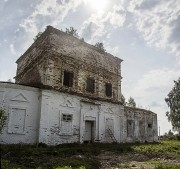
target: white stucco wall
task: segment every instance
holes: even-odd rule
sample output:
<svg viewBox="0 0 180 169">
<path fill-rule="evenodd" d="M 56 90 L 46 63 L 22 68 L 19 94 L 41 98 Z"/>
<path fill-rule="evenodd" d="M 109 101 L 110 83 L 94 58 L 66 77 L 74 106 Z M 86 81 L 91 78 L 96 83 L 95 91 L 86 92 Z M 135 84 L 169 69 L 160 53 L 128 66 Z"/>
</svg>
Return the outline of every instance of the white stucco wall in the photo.
<svg viewBox="0 0 180 169">
<path fill-rule="evenodd" d="M 38 138 L 39 122 L 39 90 L 35 88 L 31 87 L 28 87 L 20 85 L 7 83 L 0 83 L 0 106 L 4 108 L 6 112 L 7 117 L 6 124 L 0 137 L 0 142 L 3 143 L 11 144 L 22 143 L 27 143 L 32 144 L 37 143 Z"/>
<path fill-rule="evenodd" d="M 3 132 L 0 137 L 0 142 L 9 144 L 24 143 L 34 144 L 35 143 L 44 143 L 48 145 L 54 145 L 66 143 L 73 143 L 75 142 L 82 143 L 86 140 L 85 135 L 87 123 L 91 123 L 91 133 L 90 137 L 92 142 L 111 142 L 116 141 L 120 143 L 123 142 L 134 142 L 138 141 L 142 142 L 147 141 L 157 141 L 157 115 L 152 112 L 140 109 L 126 108 L 121 105 L 108 102 L 93 100 L 78 96 L 52 90 L 47 90 L 7 83 L 0 83 L 0 106 L 4 108 L 8 116 Z M 132 121 L 132 128 L 131 135 L 128 136 L 127 131 L 127 124 L 128 120 Z M 113 140 L 108 131 L 109 128 L 112 132 L 116 140 Z M 140 126 L 140 121 L 143 124 Z M 139 134 L 143 132 L 143 135 Z"/>
<path fill-rule="evenodd" d="M 83 143 L 84 141 L 85 121 L 93 121 L 95 125 L 94 124 L 93 131 L 93 140 L 95 141 L 108 142 L 106 141 L 112 142 L 111 138 L 108 141 L 105 135 L 106 129 L 105 125 L 108 118 L 113 119 L 114 136 L 118 142 L 121 142 L 123 137 L 122 134 L 122 126 L 121 122 L 123 118 L 123 110 L 120 105 L 111 103 L 104 102 L 94 101 L 77 96 L 64 93 L 57 92 L 49 90 L 43 90 L 42 93 L 41 112 L 40 129 L 39 142 L 53 145 L 56 144 L 69 143 L 78 142 Z M 70 114 L 73 118 L 71 128 L 67 127 L 67 132 L 63 129 L 62 114 Z M 62 134 L 62 129 L 64 132 Z"/>
</svg>

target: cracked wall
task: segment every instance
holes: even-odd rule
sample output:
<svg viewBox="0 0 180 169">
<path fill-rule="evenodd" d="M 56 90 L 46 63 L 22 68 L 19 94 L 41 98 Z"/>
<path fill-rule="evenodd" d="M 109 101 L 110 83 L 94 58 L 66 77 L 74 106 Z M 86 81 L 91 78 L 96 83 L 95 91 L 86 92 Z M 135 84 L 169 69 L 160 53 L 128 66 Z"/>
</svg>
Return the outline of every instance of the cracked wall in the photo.
<svg viewBox="0 0 180 169">
<path fill-rule="evenodd" d="M 18 68 L 17 67 L 16 83 L 39 87 L 44 88 L 52 88 L 56 90 L 71 93 L 77 94 L 82 96 L 104 100 L 108 100 L 114 102 L 120 101 L 121 89 L 121 69 L 120 65 L 122 60 L 108 53 L 102 53 L 98 51 L 95 47 L 84 42 L 76 38 L 54 28 L 49 26 L 39 39 L 38 38 L 22 56 L 17 60 Z M 70 87 L 63 85 L 64 71 L 73 72 L 73 85 Z M 87 91 L 87 81 L 88 77 L 94 79 L 95 83 L 95 89 L 93 93 Z M 106 96 L 106 83 L 110 83 L 112 86 L 112 96 Z"/>
</svg>

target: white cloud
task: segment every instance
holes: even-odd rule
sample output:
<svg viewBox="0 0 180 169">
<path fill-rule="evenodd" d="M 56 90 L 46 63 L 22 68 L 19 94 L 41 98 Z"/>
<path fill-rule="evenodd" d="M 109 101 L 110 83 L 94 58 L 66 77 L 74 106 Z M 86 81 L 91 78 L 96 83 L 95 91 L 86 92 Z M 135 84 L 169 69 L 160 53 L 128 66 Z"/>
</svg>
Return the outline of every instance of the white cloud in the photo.
<svg viewBox="0 0 180 169">
<path fill-rule="evenodd" d="M 13 44 L 10 44 L 10 47 L 9 45 L 11 53 L 14 55 L 16 55 L 16 52 Z"/>
<path fill-rule="evenodd" d="M 108 12 L 102 12 L 94 13 L 85 21 L 84 22 L 82 27 L 80 31 L 80 34 L 84 37 L 90 40 L 88 41 L 90 42 L 95 41 L 95 38 L 101 37 L 107 34 L 108 37 L 109 35 L 108 31 L 109 32 L 113 29 L 123 26 L 126 18 L 126 13 L 123 7 L 119 5 L 114 5 L 110 11 Z M 120 2 L 122 3 L 121 0 Z"/>
<path fill-rule="evenodd" d="M 135 100 L 136 102 L 138 107 L 152 110 L 153 112 L 157 113 L 159 126 L 161 126 L 161 130 L 162 134 L 166 131 L 167 132 L 171 127 L 170 123 L 169 123 L 165 114 L 168 110 L 169 109 L 164 100 L 167 95 L 170 91 L 174 85 L 174 80 L 177 80 L 180 75 L 180 70 L 172 70 L 164 68 L 165 69 L 160 69 L 152 70 L 150 71 L 146 74 L 139 80 L 131 85 L 125 87 L 124 92 L 126 94 L 125 96 L 129 98 L 131 95 Z"/>
<path fill-rule="evenodd" d="M 129 4 L 128 8 L 127 8 L 129 12 L 133 14 L 134 20 L 134 25 L 141 34 L 144 39 L 149 45 L 168 50 L 175 54 L 179 59 L 180 61 L 180 36 L 178 36 L 180 28 L 180 4 L 178 0 L 165 1 L 165 0 L 160 1 L 154 0 L 132 0 Z"/>
<path fill-rule="evenodd" d="M 142 79 L 140 79 L 131 91 L 133 96 L 137 96 L 140 100 L 151 97 L 156 96 L 156 93 L 162 93 L 163 97 L 168 94 L 173 85 L 173 81 L 177 79 L 180 75 L 180 70 L 161 69 L 160 69 L 156 69 L 158 70 L 152 70 L 145 75 L 144 75 Z M 157 97 L 159 97 L 158 95 Z"/>
<path fill-rule="evenodd" d="M 117 57 L 119 56 L 117 56 L 119 51 L 119 47 L 117 46 L 112 47 L 111 45 L 105 43 L 104 45 L 107 52 Z"/>
<path fill-rule="evenodd" d="M 121 27 L 123 26 L 126 18 L 126 12 L 122 6 L 116 6 L 116 4 L 113 8 L 113 11 L 108 14 L 109 16 L 109 18 L 111 25 Z"/>
<path fill-rule="evenodd" d="M 22 27 L 28 32 L 32 32 L 35 34 L 37 34 L 39 30 L 44 29 L 44 27 L 48 25 L 57 26 L 61 23 L 68 13 L 74 11 L 82 2 L 82 0 L 70 1 L 57 1 L 47 0 L 43 0 L 36 6 L 35 10 L 30 16 L 23 20 L 21 24 L 19 25 Z"/>
</svg>

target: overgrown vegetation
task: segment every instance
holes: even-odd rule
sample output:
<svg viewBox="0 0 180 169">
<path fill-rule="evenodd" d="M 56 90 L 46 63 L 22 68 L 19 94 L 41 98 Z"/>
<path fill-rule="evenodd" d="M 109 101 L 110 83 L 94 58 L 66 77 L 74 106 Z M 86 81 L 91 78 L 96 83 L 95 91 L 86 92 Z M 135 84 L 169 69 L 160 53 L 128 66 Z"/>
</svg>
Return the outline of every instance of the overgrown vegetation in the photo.
<svg viewBox="0 0 180 169">
<path fill-rule="evenodd" d="M 102 42 L 98 42 L 94 45 L 98 50 L 99 52 L 103 52 L 103 53 L 107 50 L 104 48 L 104 44 Z"/>
<path fill-rule="evenodd" d="M 133 146 L 133 150 L 137 152 L 139 152 L 147 154 L 147 155 L 155 157 L 155 156 L 159 157 L 158 156 L 162 157 L 163 155 L 163 157 L 167 156 L 180 157 L 180 142 L 178 141 L 173 140 L 171 141 L 163 141 L 157 144 L 150 144 L 135 146 Z"/>
<path fill-rule="evenodd" d="M 20 169 L 31 169 L 35 168 L 40 169 L 96 169 L 100 168 L 100 162 L 97 156 L 104 152 L 111 152 L 118 155 L 130 153 L 131 154 L 135 153 L 139 153 L 147 155 L 151 159 L 156 157 L 159 158 L 180 158 L 180 141 L 164 141 L 160 143 L 148 144 L 69 144 L 53 146 L 47 146 L 44 144 L 39 144 L 38 146 L 34 145 L 2 145 L 1 148 L 2 158 L 1 162 L 2 168 L 7 169 L 13 168 L 15 169 L 19 168 Z M 157 163 L 156 169 L 164 169 L 161 167 L 165 167 L 161 163 Z M 168 166 L 172 168 L 164 168 L 165 169 L 178 169 Z"/>
<path fill-rule="evenodd" d="M 131 107 L 135 108 L 136 107 L 136 103 L 134 99 L 135 98 L 130 97 L 127 104 L 130 108 Z"/>
<path fill-rule="evenodd" d="M 42 32 L 38 32 L 38 33 L 33 39 L 35 42 L 42 34 Z"/>
<path fill-rule="evenodd" d="M 66 33 L 78 38 L 79 38 L 79 36 L 77 32 L 77 31 L 78 30 L 73 27 L 69 27 L 71 28 L 66 28 L 66 32 L 65 30 Z"/>
<path fill-rule="evenodd" d="M 1 134 L 6 121 L 7 117 L 5 114 L 5 110 L 1 107 L 0 108 L 0 134 Z"/>
</svg>

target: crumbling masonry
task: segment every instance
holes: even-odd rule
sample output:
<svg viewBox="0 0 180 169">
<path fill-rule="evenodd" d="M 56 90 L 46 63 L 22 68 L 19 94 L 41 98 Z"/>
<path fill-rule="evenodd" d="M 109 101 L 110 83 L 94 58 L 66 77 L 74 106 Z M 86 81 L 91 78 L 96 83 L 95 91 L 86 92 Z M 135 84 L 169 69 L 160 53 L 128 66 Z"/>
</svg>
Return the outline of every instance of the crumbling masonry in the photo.
<svg viewBox="0 0 180 169">
<path fill-rule="evenodd" d="M 17 65 L 16 84 L 4 83 L 0 83 L 0 105 L 6 110 L 8 117 L 7 123 L 0 140 L 3 143 L 35 143 L 40 142 L 52 145 L 66 143 L 81 142 L 134 142 L 157 141 L 157 115 L 153 112 L 142 109 L 132 108 L 123 106 L 120 101 L 121 95 L 121 64 L 122 60 L 108 53 L 99 51 L 97 48 L 82 41 L 77 38 L 56 29 L 49 25 L 42 34 L 17 61 Z"/>
</svg>

